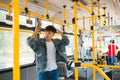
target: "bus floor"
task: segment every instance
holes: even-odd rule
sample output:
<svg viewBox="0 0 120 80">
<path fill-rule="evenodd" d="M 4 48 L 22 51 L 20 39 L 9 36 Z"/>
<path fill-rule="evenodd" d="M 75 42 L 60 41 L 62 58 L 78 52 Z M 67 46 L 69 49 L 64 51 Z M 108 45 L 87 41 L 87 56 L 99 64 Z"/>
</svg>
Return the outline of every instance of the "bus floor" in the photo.
<svg viewBox="0 0 120 80">
<path fill-rule="evenodd" d="M 98 73 L 96 75 L 96 80 L 104 80 L 102 76 Z M 79 77 L 79 79 L 77 80 L 93 80 L 92 77 L 92 76 L 88 79 L 84 77 Z M 67 80 L 75 80 L 73 75 L 70 79 Z M 65 80 L 63 79 L 58 79 L 61 80 Z"/>
<path fill-rule="evenodd" d="M 106 69 L 106 72 L 104 69 L 105 72 L 111 80 L 120 80 L 120 69 Z M 91 75 L 88 79 L 87 75 L 86 77 L 81 77 L 79 74 L 79 79 L 77 80 L 93 80 L 92 76 L 93 77 L 92 73 L 91 72 Z M 100 74 L 96 71 L 96 80 L 105 80 Z M 70 77 L 71 78 L 67 80 L 75 80 L 74 77 L 74 75 Z M 80 73 L 80 72 L 79 71 L 79 73 Z"/>
<path fill-rule="evenodd" d="M 91 76 L 89 76 L 89 78 L 86 76 L 83 77 L 79 75 L 79 79 L 77 80 L 93 80 L 93 76 L 91 72 Z M 104 80 L 104 79 L 96 70 L 96 80 Z M 74 75 L 70 77 L 71 78 L 66 80 L 75 80 L 75 76 Z M 63 80 L 65 79 L 61 79 L 59 80 Z M 80 71 L 79 73 L 81 73 Z"/>
</svg>

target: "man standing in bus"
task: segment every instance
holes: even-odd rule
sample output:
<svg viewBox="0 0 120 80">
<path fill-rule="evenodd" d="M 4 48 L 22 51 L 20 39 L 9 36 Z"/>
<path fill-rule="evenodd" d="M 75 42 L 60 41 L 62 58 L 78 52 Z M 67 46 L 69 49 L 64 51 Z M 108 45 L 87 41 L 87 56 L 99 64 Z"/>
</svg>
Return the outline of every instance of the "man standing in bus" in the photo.
<svg viewBox="0 0 120 80">
<path fill-rule="evenodd" d="M 39 73 L 38 72 L 39 78 L 39 80 L 58 80 L 59 75 L 57 67 L 57 62 L 60 61 L 67 62 L 67 57 L 65 53 L 66 52 L 65 47 L 66 46 L 69 44 L 69 40 L 67 36 L 66 36 L 60 31 L 55 29 L 54 26 L 49 25 L 49 27 L 48 25 L 45 29 L 44 37 L 46 38 L 41 38 L 39 39 L 34 37 L 38 34 L 37 33 L 41 30 L 41 27 L 39 26 L 36 27 L 35 31 L 27 40 L 28 45 L 32 48 L 35 53 L 36 57 L 36 66 Z M 62 38 L 63 39 L 52 39 L 56 32 L 60 34 L 61 34 Z"/>
<path fill-rule="evenodd" d="M 108 46 L 108 64 L 110 65 L 114 65 L 115 62 L 116 64 L 116 55 L 118 47 L 118 46 L 113 43 L 115 43 L 114 40 L 110 40 L 110 44 Z"/>
</svg>

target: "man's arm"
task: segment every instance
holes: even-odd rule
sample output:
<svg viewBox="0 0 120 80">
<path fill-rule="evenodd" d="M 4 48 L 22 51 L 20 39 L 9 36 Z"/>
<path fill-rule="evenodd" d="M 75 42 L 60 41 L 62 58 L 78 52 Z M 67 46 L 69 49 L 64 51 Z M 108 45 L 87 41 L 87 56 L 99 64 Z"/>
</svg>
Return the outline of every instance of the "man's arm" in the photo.
<svg viewBox="0 0 120 80">
<path fill-rule="evenodd" d="M 41 29 L 41 27 L 40 26 L 36 26 L 34 33 L 30 36 L 30 39 L 36 38 L 35 37 L 37 34 Z"/>
<path fill-rule="evenodd" d="M 60 35 L 61 33 L 62 39 L 62 40 L 66 47 L 69 43 L 69 41 L 68 37 L 63 34 L 64 33 L 58 30 L 57 31 Z"/>
<path fill-rule="evenodd" d="M 35 29 L 34 33 L 29 37 L 28 36 L 27 43 L 31 48 L 32 48 L 34 52 L 36 52 L 38 47 L 37 40 L 34 39 L 38 32 L 40 31 L 41 27 L 39 26 L 38 25 Z"/>
<path fill-rule="evenodd" d="M 118 49 L 118 46 L 116 46 L 116 49 Z"/>
</svg>

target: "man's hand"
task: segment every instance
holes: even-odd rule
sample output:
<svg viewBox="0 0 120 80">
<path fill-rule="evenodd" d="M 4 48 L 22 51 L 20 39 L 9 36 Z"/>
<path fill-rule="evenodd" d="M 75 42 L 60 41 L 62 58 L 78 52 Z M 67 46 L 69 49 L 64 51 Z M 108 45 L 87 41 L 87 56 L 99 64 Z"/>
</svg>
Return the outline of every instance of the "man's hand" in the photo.
<svg viewBox="0 0 120 80">
<path fill-rule="evenodd" d="M 57 33 L 61 34 L 62 37 L 64 35 L 63 32 L 59 31 L 61 30 L 56 29 L 56 30 Z"/>
<path fill-rule="evenodd" d="M 41 26 L 39 25 L 37 25 L 35 29 L 35 31 L 31 36 L 30 38 L 33 39 L 41 29 Z"/>
<path fill-rule="evenodd" d="M 35 29 L 35 32 L 39 32 L 41 29 L 41 22 L 39 18 L 35 19 L 37 20 L 37 25 Z"/>
<path fill-rule="evenodd" d="M 36 26 L 35 31 L 35 32 L 39 32 L 41 30 L 41 26 Z"/>
</svg>

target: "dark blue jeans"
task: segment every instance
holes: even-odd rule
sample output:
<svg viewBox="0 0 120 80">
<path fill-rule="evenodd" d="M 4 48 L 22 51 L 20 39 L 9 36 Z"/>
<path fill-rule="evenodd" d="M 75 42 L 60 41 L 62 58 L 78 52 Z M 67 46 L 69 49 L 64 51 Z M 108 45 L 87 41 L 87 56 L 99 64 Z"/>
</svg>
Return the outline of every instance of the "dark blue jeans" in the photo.
<svg viewBox="0 0 120 80">
<path fill-rule="evenodd" d="M 43 72 L 39 72 L 39 80 L 58 80 L 59 76 L 58 73 L 58 69 L 55 69 L 55 70 Z"/>
<path fill-rule="evenodd" d="M 116 64 L 116 56 L 110 56 L 106 57 L 108 58 L 108 64 L 110 65 L 114 65 L 115 62 Z"/>
</svg>

